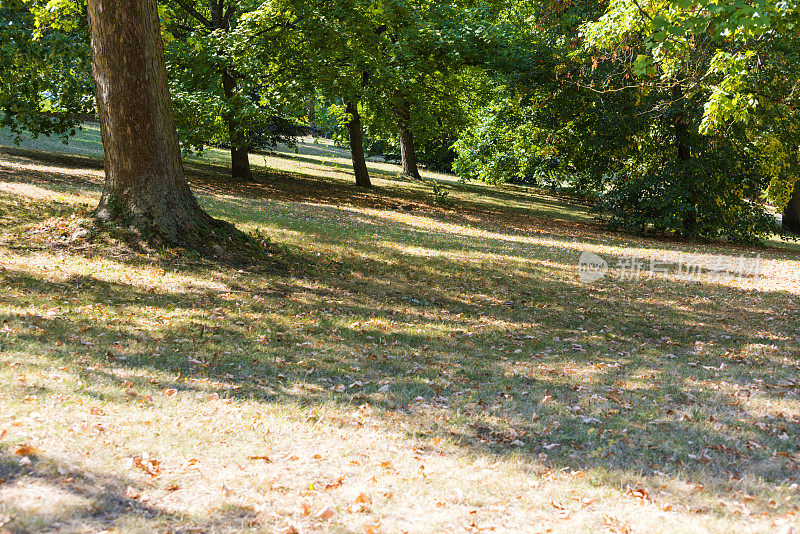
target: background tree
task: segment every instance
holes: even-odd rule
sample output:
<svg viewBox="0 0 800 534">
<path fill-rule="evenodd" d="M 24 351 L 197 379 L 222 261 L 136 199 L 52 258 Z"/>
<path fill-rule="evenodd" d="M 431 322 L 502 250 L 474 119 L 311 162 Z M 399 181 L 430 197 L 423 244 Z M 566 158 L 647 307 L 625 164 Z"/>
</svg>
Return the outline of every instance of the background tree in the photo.
<svg viewBox="0 0 800 534">
<path fill-rule="evenodd" d="M 284 74 L 301 81 L 307 92 L 321 94 L 331 105 L 341 104 L 340 116 L 347 129 L 358 184 L 368 184 L 360 132 L 366 128 L 372 141 L 378 140 L 400 152 L 404 175 L 419 178 L 417 148 L 422 145 L 428 153 L 447 152 L 464 115 L 459 98 L 467 83 L 458 77 L 459 70 L 470 64 L 479 63 L 496 52 L 495 20 L 491 10 L 481 7 L 464 7 L 455 2 L 433 2 L 426 0 L 359 0 L 315 1 L 281 0 L 267 4 L 249 17 L 247 23 L 250 46 L 262 50 L 264 63 L 271 61 L 281 65 Z"/>
<path fill-rule="evenodd" d="M 361 118 L 361 103 L 371 81 L 380 77 L 374 40 L 370 38 L 378 29 L 366 14 L 370 5 L 362 0 L 338 0 L 333 2 L 323 1 L 278 0 L 263 5 L 243 19 L 240 41 L 244 47 L 259 51 L 258 58 L 261 63 L 280 65 L 279 77 L 291 80 L 296 90 L 296 100 L 304 101 L 311 95 L 319 93 L 329 101 L 337 103 L 340 120 L 347 128 L 356 183 L 360 187 L 371 187 L 363 148 Z"/>
<path fill-rule="evenodd" d="M 380 29 L 375 38 L 381 40 L 376 49 L 379 54 L 378 61 L 384 66 L 381 78 L 373 81 L 365 98 L 370 118 L 368 129 L 371 137 L 383 140 L 400 155 L 403 176 L 420 179 L 418 164 L 419 160 L 440 170 L 450 170 L 452 155 L 450 147 L 465 124 L 469 96 L 478 86 L 472 76 L 480 77 L 480 69 L 471 67 L 482 66 L 505 54 L 505 27 L 498 23 L 496 15 L 487 5 L 465 6 L 455 2 L 434 2 L 413 0 L 395 1 L 380 3 L 381 8 L 374 16 Z"/>
<path fill-rule="evenodd" d="M 174 0 L 165 4 L 161 14 L 165 22 L 164 28 L 169 36 L 167 48 L 174 87 L 177 91 L 176 107 L 179 127 L 185 145 L 201 149 L 216 139 L 230 146 L 232 178 L 240 180 L 253 180 L 249 160 L 246 118 L 249 102 L 241 87 L 242 74 L 236 70 L 229 49 L 229 33 L 242 13 L 242 8 L 236 0 L 209 0 L 202 4 L 193 0 Z M 222 126 L 223 136 L 217 127 Z"/>
<path fill-rule="evenodd" d="M 773 58 L 769 75 L 764 62 L 790 37 L 782 30 L 793 16 L 782 7 L 767 3 L 762 7 L 776 16 L 753 21 L 754 10 L 709 2 L 644 2 L 619 0 L 606 5 L 587 2 L 550 3 L 528 2 L 512 3 L 507 10 L 507 19 L 518 24 L 532 61 L 521 60 L 494 78 L 498 88 L 491 102 L 477 108 L 457 144 L 456 170 L 466 177 L 498 182 L 509 178 L 547 180 L 555 186 L 569 186 L 596 197 L 601 216 L 610 226 L 638 232 L 653 231 L 748 242 L 770 235 L 777 228 L 765 200 L 781 205 L 779 192 L 787 193 L 795 182 L 791 141 L 777 132 L 791 123 L 791 87 L 798 78 Z M 753 96 L 769 87 L 770 104 Z M 779 117 L 781 128 L 769 128 Z M 792 80 L 780 89 L 778 80 Z"/>
<path fill-rule="evenodd" d="M 498 17 L 513 29 L 502 57 L 491 57 L 478 72 L 470 72 L 469 78 L 474 87 L 470 94 L 468 125 L 462 129 L 454 147 L 457 154 L 453 170 L 464 178 L 496 183 L 511 181 L 563 187 L 566 181 L 587 188 L 585 177 L 589 168 L 608 166 L 608 159 L 597 158 L 603 153 L 596 147 L 614 139 L 616 124 L 609 124 L 610 136 L 602 135 L 602 124 L 589 135 L 577 135 L 579 121 L 591 117 L 603 120 L 612 111 L 596 102 L 592 93 L 582 89 L 567 79 L 582 66 L 572 56 L 580 40 L 578 33 L 581 22 L 602 14 L 602 6 L 594 2 L 549 2 L 527 1 L 506 3 Z M 572 153 L 580 153 L 582 157 L 571 158 Z"/>
<path fill-rule="evenodd" d="M 292 90 L 293 82 L 289 78 L 276 75 L 281 70 L 265 56 L 256 57 L 253 49 L 237 40 L 241 35 L 236 30 L 240 17 L 258 7 L 259 3 L 246 0 L 210 0 L 203 2 L 192 0 L 169 0 L 161 5 L 160 14 L 164 22 L 165 54 L 178 132 L 184 150 L 202 151 L 207 145 L 230 146 L 232 178 L 239 180 L 252 180 L 248 151 L 275 147 L 279 143 L 293 144 L 296 137 L 308 132 L 298 121 L 306 112 Z"/>
</svg>

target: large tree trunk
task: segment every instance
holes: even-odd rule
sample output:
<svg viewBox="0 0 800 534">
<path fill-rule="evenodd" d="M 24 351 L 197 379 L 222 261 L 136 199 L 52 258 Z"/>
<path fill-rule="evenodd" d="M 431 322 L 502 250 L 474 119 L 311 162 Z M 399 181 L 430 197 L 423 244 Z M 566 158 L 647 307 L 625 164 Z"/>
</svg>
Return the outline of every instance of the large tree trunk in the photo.
<svg viewBox="0 0 800 534">
<path fill-rule="evenodd" d="M 136 227 L 147 241 L 185 247 L 226 257 L 225 246 L 232 239 L 241 245 L 244 239 L 230 224 L 215 220 L 202 210 L 189 188 L 185 178 L 166 80 L 166 73 L 156 0 L 88 0 L 88 13 L 97 103 L 105 161 L 106 179 L 103 193 L 96 214 L 99 221 L 123 227 Z"/>
<path fill-rule="evenodd" d="M 252 174 L 249 159 L 247 142 L 244 134 L 242 130 L 240 121 L 232 114 L 227 118 L 231 149 L 232 177 L 235 179 L 248 181 L 252 180 Z M 229 100 L 233 97 L 237 82 L 234 76 L 232 76 L 228 69 L 222 69 L 222 80 L 225 97 Z"/>
<path fill-rule="evenodd" d="M 369 188 L 372 187 L 366 163 L 364 152 L 360 117 L 356 104 L 348 101 L 346 104 L 346 111 L 350 116 L 350 120 L 348 123 L 348 131 L 354 172 L 357 186 Z"/>
<path fill-rule="evenodd" d="M 398 121 L 400 152 L 401 150 L 402 172 L 403 176 L 417 180 L 421 179 L 417 161 L 413 133 L 411 126 L 411 112 L 409 102 L 403 101 L 395 110 Z"/>
<path fill-rule="evenodd" d="M 784 209 L 782 221 L 782 226 L 785 231 L 800 235 L 800 180 L 795 183 L 791 199 Z"/>
</svg>

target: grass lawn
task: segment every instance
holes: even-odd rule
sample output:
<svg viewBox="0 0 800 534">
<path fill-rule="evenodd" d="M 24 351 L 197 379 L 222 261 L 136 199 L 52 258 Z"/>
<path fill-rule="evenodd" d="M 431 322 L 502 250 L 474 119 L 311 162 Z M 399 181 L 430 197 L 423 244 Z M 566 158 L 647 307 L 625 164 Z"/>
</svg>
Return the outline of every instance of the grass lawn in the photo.
<svg viewBox="0 0 800 534">
<path fill-rule="evenodd" d="M 436 203 L 431 186 L 399 179 L 396 165 L 370 162 L 374 192 L 353 188 L 347 153 L 324 142 L 303 142 L 299 150 L 252 156 L 257 184 L 228 182 L 224 150 L 186 160 L 190 179 L 206 210 L 246 230 L 268 235 L 282 250 L 274 268 L 231 269 L 178 257 L 171 252 L 140 254 L 75 237 L 74 231 L 99 198 L 103 177 L 96 128 L 87 127 L 74 147 L 37 139 L 13 148 L 7 135 L 0 140 L 0 312 L 0 532 L 124 532 L 791 532 L 800 526 L 800 372 L 800 252 L 796 245 L 775 241 L 766 249 L 648 239 L 602 231 L 582 206 L 527 188 L 460 184 L 451 176 L 427 174 L 449 191 L 450 204 Z M 695 263 L 761 255 L 760 272 L 754 278 L 680 280 L 673 271 L 628 280 L 624 268 L 590 285 L 579 281 L 578 259 L 586 251 L 613 259 L 671 257 Z"/>
</svg>

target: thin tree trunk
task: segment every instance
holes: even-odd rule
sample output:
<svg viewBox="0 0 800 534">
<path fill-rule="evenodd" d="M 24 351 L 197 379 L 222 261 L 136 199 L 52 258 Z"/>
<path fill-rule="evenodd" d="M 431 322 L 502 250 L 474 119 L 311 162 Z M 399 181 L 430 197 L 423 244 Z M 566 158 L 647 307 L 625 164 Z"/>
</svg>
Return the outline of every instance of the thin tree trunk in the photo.
<svg viewBox="0 0 800 534">
<path fill-rule="evenodd" d="M 220 238 L 241 237 L 230 224 L 213 219 L 200 208 L 185 179 L 167 84 L 163 49 L 156 0 L 88 0 L 88 13 L 97 103 L 105 161 L 106 181 L 96 216 L 99 221 L 125 227 L 135 226 L 147 241 L 180 246 L 224 256 L 225 249 L 219 246 Z"/>
<path fill-rule="evenodd" d="M 350 120 L 348 123 L 348 131 L 354 172 L 357 186 L 369 188 L 372 187 L 366 164 L 364 152 L 360 117 L 356 104 L 348 101 L 346 104 L 346 111 L 350 116 Z"/>
<path fill-rule="evenodd" d="M 401 127 L 399 134 L 402 165 L 402 172 L 404 176 L 416 180 L 420 180 L 421 178 L 416 157 L 413 133 L 410 129 Z"/>
<path fill-rule="evenodd" d="M 401 154 L 402 170 L 403 176 L 417 180 L 421 179 L 418 167 L 413 134 L 411 127 L 411 112 L 410 105 L 406 100 L 401 100 L 401 103 L 395 107 L 395 114 L 397 118 L 399 134 L 399 141 Z"/>
<path fill-rule="evenodd" d="M 253 179 L 249 159 L 247 142 L 244 134 L 242 130 L 240 121 L 232 114 L 227 118 L 231 150 L 232 177 L 237 180 L 251 181 Z M 228 69 L 222 69 L 222 78 L 224 93 L 227 100 L 230 101 L 234 93 L 237 82 Z"/>
<path fill-rule="evenodd" d="M 789 202 L 783 212 L 782 226 L 785 231 L 800 235 L 800 181 L 795 183 L 792 195 Z"/>
</svg>

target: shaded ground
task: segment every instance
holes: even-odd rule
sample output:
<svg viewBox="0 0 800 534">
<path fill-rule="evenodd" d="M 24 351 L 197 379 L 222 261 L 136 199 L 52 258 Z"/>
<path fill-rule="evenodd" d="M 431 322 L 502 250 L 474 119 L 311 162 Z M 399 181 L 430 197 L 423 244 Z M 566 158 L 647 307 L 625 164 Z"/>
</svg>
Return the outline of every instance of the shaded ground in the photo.
<svg viewBox="0 0 800 534">
<path fill-rule="evenodd" d="M 800 260 L 791 248 L 763 250 L 649 240 L 601 232 L 577 209 L 533 190 L 472 188 L 446 180 L 454 204 L 439 206 L 424 186 L 377 174 L 379 191 L 366 193 L 347 186 L 338 160 L 305 162 L 281 155 L 288 168 L 262 173 L 257 185 L 228 184 L 212 166 L 191 167 L 192 182 L 207 210 L 283 245 L 290 269 L 283 274 L 225 270 L 164 255 L 117 255 L 70 236 L 70 214 L 97 202 L 102 172 L 93 161 L 5 150 L 0 156 L 0 219 L 8 246 L 0 251 L 0 357 L 3 361 L 0 401 L 0 515 L 9 531 L 94 530 L 413 532 L 450 531 L 771 531 L 797 524 L 800 406 L 798 399 Z M 759 277 L 721 282 L 708 278 L 680 282 L 671 272 L 633 281 L 611 276 L 589 285 L 578 282 L 578 257 L 588 251 L 608 258 L 655 258 L 669 254 L 710 262 L 719 256 L 763 255 Z M 290 165 L 316 165 L 329 171 L 294 175 Z M 50 242 L 63 223 L 64 241 Z"/>
</svg>

